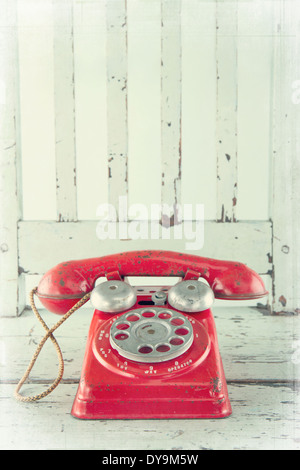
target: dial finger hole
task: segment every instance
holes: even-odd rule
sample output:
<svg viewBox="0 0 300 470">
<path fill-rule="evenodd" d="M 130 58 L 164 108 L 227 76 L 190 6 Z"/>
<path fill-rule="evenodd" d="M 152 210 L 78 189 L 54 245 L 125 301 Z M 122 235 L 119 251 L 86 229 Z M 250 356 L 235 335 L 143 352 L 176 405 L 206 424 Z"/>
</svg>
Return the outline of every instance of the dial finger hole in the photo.
<svg viewBox="0 0 300 470">
<path fill-rule="evenodd" d="M 171 318 L 171 314 L 168 312 L 163 312 L 159 313 L 158 317 L 161 319 L 165 320 Z"/>
<path fill-rule="evenodd" d="M 130 324 L 128 323 L 120 322 L 122 323 L 118 323 L 116 326 L 117 329 L 120 330 L 125 330 L 129 328 L 130 326 Z"/>
<path fill-rule="evenodd" d="M 174 318 L 169 322 L 174 326 L 179 326 L 183 324 L 184 322 L 185 321 L 181 318 Z"/>
<path fill-rule="evenodd" d="M 139 320 L 140 318 L 141 317 L 135 314 L 131 314 L 127 317 L 125 318 L 130 322 L 135 322 Z"/>
<path fill-rule="evenodd" d="M 128 339 L 129 335 L 125 332 L 123 333 L 117 333 L 114 338 L 119 341 L 122 341 Z"/>
<path fill-rule="evenodd" d="M 179 346 L 183 344 L 184 342 L 183 338 L 177 337 L 173 337 L 175 338 L 171 338 L 169 342 L 170 342 L 171 345 L 175 346 Z"/>
<path fill-rule="evenodd" d="M 189 332 L 190 331 L 186 328 L 179 328 L 175 330 L 175 334 L 182 336 L 184 336 L 188 334 Z"/>
<path fill-rule="evenodd" d="M 157 346 L 156 349 L 157 352 L 161 352 L 162 353 L 170 351 L 171 348 L 170 347 L 168 344 L 161 344 Z"/>
<path fill-rule="evenodd" d="M 148 354 L 152 352 L 153 350 L 152 346 L 147 345 L 143 345 L 138 348 L 138 352 L 142 354 Z"/>
<path fill-rule="evenodd" d="M 142 316 L 146 318 L 151 318 L 155 316 L 155 312 L 151 311 L 146 311 L 142 313 Z"/>
</svg>

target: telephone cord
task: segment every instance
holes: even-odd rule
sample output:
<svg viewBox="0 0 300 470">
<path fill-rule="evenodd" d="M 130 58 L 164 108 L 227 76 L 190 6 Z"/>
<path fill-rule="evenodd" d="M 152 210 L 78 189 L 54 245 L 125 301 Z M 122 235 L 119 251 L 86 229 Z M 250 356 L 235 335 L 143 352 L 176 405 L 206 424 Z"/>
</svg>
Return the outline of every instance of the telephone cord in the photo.
<svg viewBox="0 0 300 470">
<path fill-rule="evenodd" d="M 14 394 L 15 398 L 19 401 L 26 402 L 31 402 L 39 400 L 51 393 L 59 384 L 62 378 L 64 370 L 64 362 L 61 350 L 53 334 L 54 331 L 78 309 L 90 299 L 90 293 L 85 295 L 50 329 L 48 327 L 40 315 L 36 307 L 34 300 L 34 296 L 37 292 L 37 287 L 30 292 L 30 301 L 31 307 L 37 318 L 47 332 L 40 342 L 30 362 L 26 371 L 16 387 Z M 24 383 L 27 379 L 45 343 L 49 336 L 56 350 L 59 361 L 59 372 L 57 377 L 48 389 L 41 393 L 33 396 L 24 396 L 19 393 Z"/>
</svg>

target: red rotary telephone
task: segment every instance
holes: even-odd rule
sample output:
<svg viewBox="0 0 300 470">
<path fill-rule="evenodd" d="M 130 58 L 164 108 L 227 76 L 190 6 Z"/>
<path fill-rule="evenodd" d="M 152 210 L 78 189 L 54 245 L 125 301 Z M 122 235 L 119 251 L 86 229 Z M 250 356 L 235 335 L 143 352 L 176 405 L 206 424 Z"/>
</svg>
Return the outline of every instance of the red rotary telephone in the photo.
<svg viewBox="0 0 300 470">
<path fill-rule="evenodd" d="M 84 419 L 217 418 L 231 415 L 231 409 L 224 372 L 218 346 L 215 324 L 210 308 L 215 298 L 237 300 L 255 299 L 267 295 L 262 279 L 252 270 L 241 263 L 217 260 L 168 251 L 134 251 L 96 258 L 62 263 L 47 272 L 39 283 L 36 294 L 46 308 L 58 314 L 67 314 L 90 298 L 95 310 L 89 331 L 80 382 L 71 412 L 73 416 Z M 131 276 L 169 276 L 182 277 L 181 281 L 172 286 L 131 286 L 127 279 Z M 52 333 L 56 327 L 50 330 L 46 326 L 47 336 L 56 341 Z M 108 280 L 95 286 L 96 280 L 104 275 Z"/>
</svg>

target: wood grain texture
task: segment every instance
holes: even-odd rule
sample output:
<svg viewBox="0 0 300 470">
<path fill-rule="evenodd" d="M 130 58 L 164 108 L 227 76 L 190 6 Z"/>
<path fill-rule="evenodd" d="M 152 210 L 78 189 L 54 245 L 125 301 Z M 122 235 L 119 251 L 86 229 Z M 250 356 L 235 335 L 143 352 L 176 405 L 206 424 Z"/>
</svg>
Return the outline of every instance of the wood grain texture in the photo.
<svg viewBox="0 0 300 470">
<path fill-rule="evenodd" d="M 172 223 L 177 223 L 177 213 L 174 205 L 181 203 L 181 161 L 182 157 L 181 138 L 182 91 L 181 66 L 181 0 L 163 0 L 161 4 L 161 111 L 161 157 L 162 179 L 162 204 L 166 204 L 172 208 Z M 164 216 L 169 220 L 170 214 L 162 212 L 162 222 L 164 225 Z"/>
<path fill-rule="evenodd" d="M 3 1 L 1 5 L 0 34 L 0 315 L 17 315 L 24 306 L 23 277 L 18 271 L 18 244 L 17 223 L 22 214 L 20 134 L 19 98 L 18 88 L 19 84 L 18 67 L 17 16 L 17 6 L 15 1 Z"/>
<path fill-rule="evenodd" d="M 108 153 L 108 200 L 116 209 L 118 206 L 119 196 L 126 196 L 128 192 L 128 114 L 127 91 L 127 2 L 124 0 L 118 0 L 111 2 L 107 2 L 106 7 L 107 29 L 107 127 L 108 133 L 107 137 Z"/>
<path fill-rule="evenodd" d="M 64 384 L 49 397 L 45 398 L 43 402 L 33 404 L 17 403 L 12 398 L 14 385 L 2 385 L 0 400 L 1 417 L 3 423 L 0 449 L 82 450 L 162 450 L 201 450 L 299 450 L 299 393 L 294 392 L 290 387 L 278 384 L 274 387 L 262 384 L 229 384 L 228 389 L 234 413 L 224 420 L 132 420 L 117 421 L 97 420 L 80 421 L 69 415 L 78 384 Z"/>
<path fill-rule="evenodd" d="M 238 6 L 238 1 L 226 2 L 216 1 L 216 78 L 217 82 L 216 91 L 216 131 L 217 171 L 217 219 L 221 222 L 236 222 L 237 186 L 238 188 L 237 173 L 238 152 L 237 145 L 237 115 L 238 105 L 237 60 Z"/>
<path fill-rule="evenodd" d="M 277 33 L 274 37 L 274 65 L 273 128 L 273 142 L 272 146 L 273 158 L 272 166 L 273 170 L 272 194 L 273 244 L 273 266 L 274 270 L 273 287 L 273 311 L 300 312 L 300 259 L 299 255 L 300 239 L 300 198 L 299 194 L 300 164 L 299 156 L 300 146 L 299 132 L 300 120 L 300 103 L 297 92 L 299 85 L 300 67 L 299 63 L 300 49 L 299 45 L 300 37 L 299 31 L 300 13 L 299 8 L 295 9 L 293 1 L 281 2 L 276 2 L 275 15 L 277 22 Z"/>
<path fill-rule="evenodd" d="M 72 0 L 53 0 L 54 34 L 54 88 L 55 110 L 55 141 L 56 175 L 57 219 L 58 222 L 77 220 L 76 174 L 76 153 L 75 130 L 75 88 L 74 65 L 74 44 L 73 21 L 73 4 Z"/>
</svg>

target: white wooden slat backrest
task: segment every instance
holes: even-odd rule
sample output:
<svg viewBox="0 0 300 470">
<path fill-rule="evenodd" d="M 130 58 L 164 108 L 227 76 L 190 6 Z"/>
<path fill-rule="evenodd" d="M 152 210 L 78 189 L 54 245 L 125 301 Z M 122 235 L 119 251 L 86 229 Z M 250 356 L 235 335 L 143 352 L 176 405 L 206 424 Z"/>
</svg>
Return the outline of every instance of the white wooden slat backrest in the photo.
<svg viewBox="0 0 300 470">
<path fill-rule="evenodd" d="M 295 179 L 299 172 L 297 126 L 299 115 L 297 104 L 299 10 L 292 1 L 254 1 L 148 0 L 81 1 L 77 0 L 2 0 L 6 15 L 1 26 L 2 50 L 1 82 L 6 84 L 5 116 L 7 125 L 2 128 L 1 153 L 3 202 L 1 238 L 1 315 L 18 315 L 26 303 L 25 292 L 48 269 L 64 259 L 81 258 L 140 248 L 171 249 L 224 259 L 234 259 L 247 263 L 262 275 L 270 291 L 270 298 L 264 301 L 276 311 L 295 311 L 299 306 L 299 288 L 293 280 L 299 278 L 299 266 L 296 261 L 299 241 L 299 224 L 293 214 L 300 213 Z M 99 217 L 98 206 L 108 203 L 119 211 L 119 197 L 126 198 L 129 217 L 143 219 L 140 209 L 145 208 L 149 216 L 152 204 L 162 204 L 162 225 L 171 216 L 171 227 L 167 233 L 159 226 L 160 238 L 151 238 L 151 231 L 135 240 L 133 226 L 120 236 L 118 223 L 116 237 L 99 240 L 96 230 Z M 205 218 L 204 246 L 199 242 L 197 250 L 186 247 L 187 237 L 176 238 L 176 204 L 190 207 L 189 217 L 196 221 L 196 205 L 203 204 Z M 12 196 L 11 185 L 17 188 Z"/>
<path fill-rule="evenodd" d="M 56 180 L 56 201 L 57 221 L 61 222 L 66 221 L 73 221 L 77 220 L 76 166 L 76 159 L 75 94 L 74 61 L 74 37 L 73 14 L 73 4 L 72 0 L 53 0 L 53 34 L 54 62 L 53 66 L 54 72 L 54 98 L 55 120 L 55 146 Z"/>
<path fill-rule="evenodd" d="M 0 284 L 1 314 L 7 314 L 14 315 L 25 306 L 20 297 L 24 298 L 23 283 L 19 278 L 18 265 L 18 244 L 17 221 L 21 218 L 22 214 L 20 193 L 21 183 L 20 165 L 18 159 L 20 148 L 19 129 L 20 123 L 18 105 L 18 71 L 17 24 L 17 15 L 16 4 L 13 2 L 2 6 L 0 18 L 0 146 L 0 163 L 1 167 L 0 190 L 1 203 L 0 208 L 0 218 L 1 222 L 0 233 L 1 238 L 0 247 L 1 256 L 0 267 Z"/>
<path fill-rule="evenodd" d="M 276 2 L 275 9 L 275 18 L 280 18 L 277 27 L 278 35 L 274 37 L 274 81 L 272 147 L 273 157 L 272 161 L 273 171 L 271 209 L 273 225 L 273 263 L 274 269 L 273 298 L 273 310 L 294 312 L 299 314 L 300 296 L 300 260 L 299 253 L 300 231 L 300 200 L 299 195 L 300 161 L 300 137 L 299 133 L 300 125 L 300 63 L 299 59 L 300 49 L 300 7 L 293 2 Z"/>
<path fill-rule="evenodd" d="M 228 3 L 226 2 L 216 2 L 216 71 L 217 77 L 216 94 L 217 98 L 216 103 L 216 127 L 217 171 L 217 220 L 224 222 L 236 222 L 237 186 L 238 179 L 237 170 L 237 150 L 238 92 L 238 79 L 237 74 L 238 70 L 237 43 L 238 17 L 238 1 Z"/>
<path fill-rule="evenodd" d="M 161 3 L 161 160 L 162 183 L 161 196 L 161 203 L 172 207 L 175 204 L 181 203 L 181 172 L 182 150 L 182 69 L 181 60 L 182 56 L 181 47 L 181 0 L 163 0 Z M 167 215 L 163 211 L 162 216 Z"/>
<path fill-rule="evenodd" d="M 114 207 L 118 207 L 118 196 L 128 196 L 128 100 L 127 43 L 127 17 L 126 2 L 119 0 L 115 2 L 107 2 L 106 6 L 107 22 L 107 116 L 108 142 L 108 200 Z"/>
</svg>

